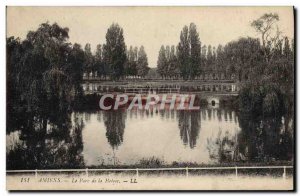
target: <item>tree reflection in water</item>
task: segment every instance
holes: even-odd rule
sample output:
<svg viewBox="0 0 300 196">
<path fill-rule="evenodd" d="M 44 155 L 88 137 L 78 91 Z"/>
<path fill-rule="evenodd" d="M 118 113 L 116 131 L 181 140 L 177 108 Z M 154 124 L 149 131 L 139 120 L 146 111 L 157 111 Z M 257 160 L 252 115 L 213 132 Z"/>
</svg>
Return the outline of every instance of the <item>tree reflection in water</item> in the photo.
<svg viewBox="0 0 300 196">
<path fill-rule="evenodd" d="M 290 121 L 285 119 L 285 117 L 280 117 L 274 118 L 270 117 L 266 118 L 258 117 L 254 118 L 244 113 L 238 117 L 241 130 L 237 135 L 231 134 L 227 131 L 223 135 L 221 130 L 216 138 L 207 138 L 207 148 L 211 159 L 215 160 L 220 163 L 229 162 L 261 162 L 288 161 L 293 160 L 293 136 L 292 127 L 285 124 Z"/>
<path fill-rule="evenodd" d="M 126 115 L 126 111 L 120 110 L 113 110 L 111 111 L 103 111 L 103 119 L 106 129 L 106 136 L 109 143 L 113 149 L 117 149 L 122 143 L 123 142 L 123 138 L 125 126 Z"/>
<path fill-rule="evenodd" d="M 293 136 L 292 129 L 286 129 L 284 124 L 288 120 L 284 121 L 285 117 L 276 117 L 272 118 L 270 117 L 266 118 L 258 117 L 256 118 L 250 117 L 244 114 L 241 114 L 239 120 L 240 125 L 242 130 L 238 137 L 239 144 L 238 147 L 240 153 L 245 155 L 247 160 L 256 162 L 265 161 L 288 160 L 293 160 Z"/>
<path fill-rule="evenodd" d="M 244 113 L 232 112 L 235 110 L 228 108 L 220 108 L 214 109 L 202 107 L 199 111 L 175 110 L 159 110 L 155 107 L 148 110 L 137 110 L 99 111 L 93 114 L 87 112 L 83 113 L 76 113 L 58 112 L 48 119 L 45 127 L 44 120 L 34 119 L 34 122 L 26 123 L 23 128 L 18 131 L 20 140 L 15 143 L 13 148 L 7 151 L 7 169 L 78 168 L 85 166 L 83 158 L 83 144 L 82 131 L 84 127 L 84 121 L 87 125 L 93 123 L 94 116 L 97 123 L 104 125 L 106 130 L 105 134 L 108 144 L 103 144 L 108 146 L 113 150 L 114 156 L 114 163 L 118 164 L 118 158 L 123 162 L 116 152 L 123 142 L 127 115 L 133 117 L 126 123 L 135 123 L 140 120 L 144 121 L 146 126 L 153 126 L 148 122 L 153 122 L 151 119 L 160 121 L 163 125 L 162 130 L 169 129 L 172 124 L 178 129 L 174 132 L 169 130 L 167 137 L 180 134 L 180 139 L 174 142 L 179 151 L 183 147 L 182 143 L 186 146 L 185 153 L 192 153 L 196 150 L 200 152 L 208 152 L 209 155 L 208 160 L 214 160 L 218 163 L 230 163 L 247 162 L 252 163 L 288 160 L 293 160 L 293 124 L 288 117 L 279 117 L 275 118 L 258 116 L 255 118 Z M 201 128 L 203 129 L 201 137 L 207 137 L 211 133 L 217 133 L 212 138 L 199 138 Z M 201 145 L 197 144 L 201 140 L 207 143 L 203 145 L 204 151 Z M 94 141 L 85 141 L 85 145 Z M 179 157 L 174 156 L 174 161 Z M 148 156 L 149 151 L 144 156 Z M 146 122 L 147 118 L 151 121 Z M 219 130 L 210 130 L 214 128 Z M 139 135 L 138 138 L 144 138 Z M 127 155 L 131 155 L 130 151 Z M 137 131 L 136 134 L 141 133 Z M 212 125 L 216 126 L 208 127 Z"/>
<path fill-rule="evenodd" d="M 33 125 L 29 131 L 20 130 L 20 138 L 21 142 L 17 145 L 17 147 L 8 152 L 7 157 L 7 169 L 29 169 L 74 168 L 79 168 L 84 166 L 82 151 L 83 151 L 82 132 L 84 125 L 82 115 L 76 114 L 73 115 L 73 126 L 71 120 L 71 115 L 67 113 L 62 113 L 58 115 L 60 120 L 59 122 L 48 122 L 46 132 L 41 129 L 42 128 L 35 123 L 29 123 Z M 64 122 L 60 121 L 64 118 Z"/>
<path fill-rule="evenodd" d="M 180 132 L 180 136 L 184 144 L 185 145 L 189 145 L 190 148 L 194 148 L 196 146 L 196 142 L 198 138 L 200 127 L 201 122 L 200 115 L 200 111 L 198 110 L 193 111 L 183 110 L 179 110 L 177 111 L 178 119 L 178 125 Z"/>
</svg>

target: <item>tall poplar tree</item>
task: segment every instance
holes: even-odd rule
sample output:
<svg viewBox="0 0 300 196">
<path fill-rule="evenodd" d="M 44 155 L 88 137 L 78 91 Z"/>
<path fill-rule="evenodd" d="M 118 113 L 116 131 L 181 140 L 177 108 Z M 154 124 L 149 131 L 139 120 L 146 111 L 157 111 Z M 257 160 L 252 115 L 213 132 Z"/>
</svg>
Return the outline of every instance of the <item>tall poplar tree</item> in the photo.
<svg viewBox="0 0 300 196">
<path fill-rule="evenodd" d="M 190 56 L 191 60 L 190 61 L 189 76 L 192 80 L 195 76 L 199 75 L 200 70 L 201 56 L 201 45 L 198 32 L 197 31 L 196 25 L 193 23 L 191 23 L 189 29 L 190 52 Z"/>
<path fill-rule="evenodd" d="M 190 49 L 189 38 L 188 34 L 189 34 L 187 25 L 186 27 L 185 25 L 183 29 L 181 32 L 180 37 L 180 41 L 178 45 L 178 60 L 179 60 L 181 76 L 185 79 L 188 79 L 189 75 L 190 56 Z"/>
<path fill-rule="evenodd" d="M 177 77 L 177 76 L 179 69 L 177 61 L 177 58 L 175 52 L 175 46 L 173 46 L 175 45 L 171 46 L 170 57 L 168 64 L 168 75 L 172 78 Z"/>
<path fill-rule="evenodd" d="M 181 32 L 180 37 L 180 41 L 178 45 L 178 60 L 179 60 L 181 76 L 186 80 L 187 79 L 192 79 L 199 74 L 200 70 L 201 58 L 201 45 L 199 35 L 197 31 L 196 25 L 192 22 L 188 28 L 188 26 L 184 26 L 183 30 Z"/>
<path fill-rule="evenodd" d="M 84 51 L 84 57 L 85 55 L 84 59 L 85 57 L 84 65 L 85 71 L 89 72 L 88 73 L 88 75 L 91 71 L 95 71 L 93 70 L 94 66 L 93 57 L 91 50 L 91 46 L 88 42 L 85 46 Z"/>
<path fill-rule="evenodd" d="M 167 71 L 167 60 L 165 47 L 162 45 L 160 49 L 157 63 L 157 71 L 160 75 L 162 78 L 166 77 Z"/>
<path fill-rule="evenodd" d="M 138 53 L 137 70 L 137 74 L 142 77 L 143 77 L 148 73 L 149 69 L 148 64 L 148 60 L 147 55 L 145 51 L 143 46 L 141 46 Z"/>
<path fill-rule="evenodd" d="M 104 53 L 103 51 L 104 59 L 105 63 L 109 66 L 110 70 L 111 79 L 116 80 L 117 80 L 122 76 L 124 72 L 124 68 L 126 60 L 126 48 L 123 35 L 123 30 L 118 24 L 114 23 L 108 28 L 106 35 L 106 43 L 104 46 Z"/>
</svg>

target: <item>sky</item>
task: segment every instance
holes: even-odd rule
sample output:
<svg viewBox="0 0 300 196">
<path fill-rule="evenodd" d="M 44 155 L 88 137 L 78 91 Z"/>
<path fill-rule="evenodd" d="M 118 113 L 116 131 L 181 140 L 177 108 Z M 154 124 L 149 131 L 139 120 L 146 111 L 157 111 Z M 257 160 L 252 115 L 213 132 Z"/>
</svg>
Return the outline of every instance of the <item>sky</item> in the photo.
<svg viewBox="0 0 300 196">
<path fill-rule="evenodd" d="M 90 43 L 93 51 L 97 44 L 101 44 L 105 43 L 105 35 L 109 26 L 113 23 L 117 23 L 123 28 L 126 46 L 144 46 L 148 57 L 148 62 L 150 67 L 156 67 L 158 53 L 161 45 L 178 45 L 180 33 L 184 25 L 188 25 L 192 22 L 196 24 L 201 43 L 214 46 L 223 45 L 231 41 L 236 40 L 241 37 L 259 37 L 259 35 L 250 25 L 252 21 L 258 18 L 265 13 L 278 13 L 280 20 L 278 24 L 279 28 L 283 35 L 293 38 L 294 32 L 293 7 L 7 7 L 7 37 L 13 36 L 25 39 L 29 30 L 36 30 L 42 22 L 47 22 L 52 23 L 57 22 L 60 26 L 69 28 L 69 40 L 72 44 L 77 43 L 81 44 L 83 48 L 86 43 Z"/>
</svg>

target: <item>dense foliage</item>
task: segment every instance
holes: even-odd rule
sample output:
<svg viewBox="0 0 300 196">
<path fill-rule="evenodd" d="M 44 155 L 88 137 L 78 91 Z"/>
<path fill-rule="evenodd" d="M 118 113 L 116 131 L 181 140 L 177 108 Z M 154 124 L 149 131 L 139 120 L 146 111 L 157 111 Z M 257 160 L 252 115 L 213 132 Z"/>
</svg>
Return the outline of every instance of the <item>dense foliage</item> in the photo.
<svg viewBox="0 0 300 196">
<path fill-rule="evenodd" d="M 232 41 L 223 46 L 214 47 L 201 44 L 196 25 L 192 23 L 182 29 L 178 46 L 161 46 L 158 57 L 157 69 L 149 70 L 147 55 L 144 47 L 126 47 L 122 28 L 117 24 L 112 24 L 106 32 L 106 43 L 97 45 L 95 53 L 92 52 L 90 44 L 86 44 L 83 50 L 79 44 L 69 44 L 68 28 L 63 28 L 55 24 L 42 23 L 36 31 L 31 31 L 23 41 L 17 38 L 11 37 L 7 39 L 7 88 L 8 131 L 13 130 L 24 124 L 29 127 L 37 124 L 45 129 L 47 124 L 59 118 L 56 112 L 67 112 L 71 110 L 73 100 L 83 94 L 81 86 L 82 78 L 85 72 L 87 77 L 96 76 L 113 80 L 135 77 L 144 77 L 149 78 L 149 74 L 157 77 L 155 70 L 161 77 L 170 79 L 181 78 L 188 80 L 196 78 L 208 73 L 221 74 L 226 78 L 234 79 L 239 85 L 240 90 L 239 97 L 240 110 L 254 116 L 273 117 L 288 115 L 288 119 L 294 119 L 294 41 L 281 35 L 276 24 L 279 20 L 278 14 L 266 14 L 251 23 L 252 27 L 260 34 L 260 39 L 247 37 Z"/>
<path fill-rule="evenodd" d="M 112 24 L 107 31 L 106 36 L 106 43 L 102 45 L 100 44 L 97 45 L 95 54 L 92 53 L 90 44 L 86 44 L 85 49 L 85 56 L 84 71 L 87 75 L 87 77 L 98 77 L 104 79 L 118 80 L 125 77 L 143 77 L 147 74 L 149 69 L 148 64 L 148 58 L 143 45 L 138 50 L 138 46 L 133 48 L 131 45 L 129 51 L 126 46 L 123 33 L 123 29 L 117 24 Z"/>
<path fill-rule="evenodd" d="M 51 25 L 44 23 L 35 31 L 29 32 L 26 39 L 22 41 L 13 37 L 7 38 L 7 95 L 8 125 L 8 132 L 12 125 L 18 127 L 16 123 L 24 124 L 30 127 L 37 124 L 46 130 L 47 123 L 55 120 L 61 117 L 57 116 L 57 112 L 66 112 L 70 109 L 70 105 L 72 98 L 72 94 L 79 93 L 81 82 L 83 54 L 79 45 L 77 44 L 72 45 L 67 42 L 69 29 L 62 28 L 56 24 Z"/>
<path fill-rule="evenodd" d="M 293 155 L 294 107 L 295 109 L 294 90 L 294 41 L 287 37 L 282 36 L 276 24 L 279 20 L 278 14 L 265 14 L 250 24 L 259 34 L 260 38 L 243 37 L 228 43 L 224 46 L 201 45 L 200 38 L 195 24 L 192 23 L 182 29 L 178 45 L 162 45 L 158 54 L 157 68 L 149 69 L 147 56 L 144 46 L 127 48 L 125 42 L 122 28 L 117 24 L 112 24 L 107 31 L 106 38 L 106 43 L 97 45 L 95 53 L 92 52 L 91 45 L 87 43 L 83 48 L 77 43 L 72 44 L 68 41 L 70 29 L 61 27 L 57 24 L 42 23 L 36 31 L 30 31 L 24 40 L 12 37 L 7 38 L 7 134 L 14 131 L 21 132 L 21 138 L 25 142 L 9 154 L 7 164 L 9 168 L 49 168 L 61 168 L 67 165 L 73 168 L 83 168 L 83 155 L 82 130 L 84 126 L 82 118 L 74 109 L 85 111 L 94 108 L 99 102 L 100 96 L 95 94 L 83 96 L 82 82 L 83 76 L 114 80 L 135 78 L 137 77 L 155 79 L 177 79 L 192 80 L 207 74 L 216 74 L 223 75 L 223 79 L 232 79 L 238 84 L 239 90 L 237 113 L 242 132 L 232 138 L 228 133 L 225 137 L 207 141 L 210 156 L 218 159 L 222 163 L 233 159 L 236 161 L 255 160 L 291 160 Z M 185 145 L 195 148 L 201 125 L 201 116 L 205 117 L 206 113 L 200 115 L 199 111 L 178 111 L 177 114 L 180 137 Z M 106 136 L 113 149 L 117 149 L 123 141 L 125 126 L 126 113 L 119 111 L 109 111 L 103 113 L 103 121 L 106 128 Z M 142 160 L 142 164 L 158 164 L 158 160 Z M 226 150 L 228 146 L 235 149 L 234 154 L 229 156 Z M 212 114 L 210 108 L 207 112 L 209 120 Z M 221 111 L 218 112 L 217 117 L 221 117 Z"/>
<path fill-rule="evenodd" d="M 294 109 L 294 56 L 293 43 L 290 45 L 290 39 L 281 35 L 277 25 L 280 17 L 276 14 L 265 14 L 250 24 L 260 35 L 261 39 L 248 37 L 229 42 L 224 46 L 219 45 L 217 48 L 211 46 L 201 45 L 200 39 L 195 24 L 191 23 L 189 27 L 185 26 L 182 30 L 180 36 L 180 41 L 176 49 L 176 55 L 174 46 L 162 46 L 159 52 L 157 64 L 157 71 L 162 78 L 181 78 L 187 80 L 199 77 L 207 74 L 223 76 L 218 79 L 233 79 L 239 83 L 240 91 L 239 95 L 240 110 L 244 112 L 251 113 L 255 116 L 280 116 L 286 113 L 293 117 Z"/>
<path fill-rule="evenodd" d="M 26 39 L 22 40 L 12 37 L 7 38 L 7 90 L 8 132 L 22 127 L 25 125 L 30 129 L 37 124 L 46 131 L 48 123 L 54 121 L 61 117 L 56 113 L 68 113 L 72 107 L 72 103 L 81 102 L 83 93 L 81 86 L 84 73 L 90 73 L 94 76 L 97 74 L 102 77 L 117 80 L 125 76 L 139 76 L 144 77 L 147 73 L 149 69 L 147 56 L 143 45 L 139 50 L 135 49 L 134 57 L 132 57 L 131 51 L 126 51 L 126 47 L 123 35 L 123 29 L 117 24 L 112 24 L 107 31 L 105 45 L 97 45 L 95 54 L 92 53 L 90 44 L 86 44 L 83 50 L 78 43 L 72 44 L 68 42 L 69 34 L 69 29 L 61 27 L 57 24 L 42 23 L 36 31 L 30 31 L 27 35 Z"/>
<path fill-rule="evenodd" d="M 125 76 L 128 77 L 134 77 L 138 76 L 140 77 L 144 77 L 147 75 L 150 68 L 148 66 L 148 58 L 143 45 L 138 50 L 138 47 L 134 47 L 134 49 L 131 45 L 128 51 L 127 49 L 126 55 L 127 53 L 127 60 L 125 64 Z"/>
</svg>

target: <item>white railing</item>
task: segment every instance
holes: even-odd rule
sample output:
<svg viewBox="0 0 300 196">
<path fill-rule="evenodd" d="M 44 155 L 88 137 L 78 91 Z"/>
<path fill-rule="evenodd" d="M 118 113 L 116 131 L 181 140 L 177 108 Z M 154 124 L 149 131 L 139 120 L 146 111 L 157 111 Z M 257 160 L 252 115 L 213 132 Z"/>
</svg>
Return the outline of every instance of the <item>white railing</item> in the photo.
<svg viewBox="0 0 300 196">
<path fill-rule="evenodd" d="M 238 177 L 238 170 L 245 169 L 283 169 L 283 173 L 282 177 L 286 179 L 286 169 L 293 169 L 293 166 L 234 166 L 230 167 L 190 167 L 170 168 L 126 168 L 128 169 L 122 168 L 102 169 L 91 169 L 87 168 L 83 169 L 45 169 L 37 170 L 39 169 L 31 170 L 6 170 L 7 173 L 35 173 L 36 178 L 38 174 L 38 172 L 85 172 L 88 177 L 89 172 L 95 172 L 100 171 L 104 172 L 121 171 L 135 171 L 138 178 L 139 174 L 139 171 L 179 171 L 177 170 L 185 171 L 187 178 L 190 170 L 235 170 L 235 176 Z"/>
</svg>

